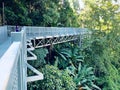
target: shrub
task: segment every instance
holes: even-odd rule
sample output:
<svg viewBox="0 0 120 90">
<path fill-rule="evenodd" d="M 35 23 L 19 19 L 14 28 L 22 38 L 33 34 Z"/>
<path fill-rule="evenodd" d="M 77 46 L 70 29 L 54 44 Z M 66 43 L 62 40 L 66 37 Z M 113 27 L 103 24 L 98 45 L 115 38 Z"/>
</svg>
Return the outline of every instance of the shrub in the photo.
<svg viewBox="0 0 120 90">
<path fill-rule="evenodd" d="M 39 86 L 40 90 L 75 90 L 76 85 L 75 84 L 73 81 L 72 77 L 70 77 L 68 73 L 67 72 L 67 71 L 60 70 L 56 67 L 54 66 L 46 65 L 45 68 L 42 69 L 42 71 L 44 75 L 44 80 L 40 81 L 39 80 L 40 88 Z"/>
</svg>

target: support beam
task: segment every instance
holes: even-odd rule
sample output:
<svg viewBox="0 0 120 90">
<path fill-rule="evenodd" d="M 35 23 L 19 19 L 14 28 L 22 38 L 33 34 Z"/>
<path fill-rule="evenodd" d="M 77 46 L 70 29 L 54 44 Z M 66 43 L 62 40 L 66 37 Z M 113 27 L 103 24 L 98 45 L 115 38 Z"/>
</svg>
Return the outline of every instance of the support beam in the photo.
<svg viewBox="0 0 120 90">
<path fill-rule="evenodd" d="M 38 74 L 33 76 L 28 76 L 27 78 L 27 82 L 37 81 L 38 80 L 42 80 L 43 78 L 43 74 L 36 69 L 34 67 L 27 63 L 27 67 L 36 74 Z"/>
</svg>

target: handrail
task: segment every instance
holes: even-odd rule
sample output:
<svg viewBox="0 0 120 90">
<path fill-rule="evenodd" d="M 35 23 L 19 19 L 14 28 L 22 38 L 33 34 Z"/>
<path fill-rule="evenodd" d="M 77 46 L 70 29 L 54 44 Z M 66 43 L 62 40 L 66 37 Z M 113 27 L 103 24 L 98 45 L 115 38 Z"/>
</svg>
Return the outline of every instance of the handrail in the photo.
<svg viewBox="0 0 120 90">
<path fill-rule="evenodd" d="M 20 58 L 21 53 L 20 52 L 21 47 L 20 46 L 20 42 L 13 42 L 12 44 L 0 60 L 0 90 L 13 90 L 13 87 L 14 88 L 17 88 L 17 89 L 14 89 L 15 90 L 18 90 L 18 86 L 18 82 L 19 83 L 17 79 L 18 79 L 18 73 L 17 68 L 19 67 L 18 62 Z M 17 80 L 14 80 L 15 79 Z"/>
<path fill-rule="evenodd" d="M 27 90 L 27 66 L 26 65 L 27 61 L 26 60 L 27 56 L 27 52 L 26 48 L 27 50 L 26 43 L 26 35 L 25 28 L 24 26 L 20 32 L 12 32 L 11 35 L 12 38 L 11 38 L 13 42 L 15 41 L 19 42 L 20 40 L 21 46 L 21 55 L 20 59 L 19 66 L 17 69 L 19 70 L 19 75 L 18 77 L 19 81 L 18 79 L 19 83 L 19 88 L 14 90 Z"/>
<path fill-rule="evenodd" d="M 32 38 L 39 37 L 49 37 L 49 36 L 53 37 L 62 36 L 77 35 L 91 33 L 88 29 L 84 28 L 75 28 L 61 27 L 35 27 L 31 26 L 33 27 L 27 26 L 26 27 L 26 33 L 27 37 L 31 36 Z"/>
<path fill-rule="evenodd" d="M 26 69 L 27 71 L 26 62 L 26 39 L 25 28 L 24 28 L 19 32 L 12 32 L 11 35 L 11 40 L 12 44 L 11 45 L 2 57 L 1 56 L 0 63 L 0 90 L 27 90 L 27 76 L 26 71 L 27 73 Z"/>
</svg>

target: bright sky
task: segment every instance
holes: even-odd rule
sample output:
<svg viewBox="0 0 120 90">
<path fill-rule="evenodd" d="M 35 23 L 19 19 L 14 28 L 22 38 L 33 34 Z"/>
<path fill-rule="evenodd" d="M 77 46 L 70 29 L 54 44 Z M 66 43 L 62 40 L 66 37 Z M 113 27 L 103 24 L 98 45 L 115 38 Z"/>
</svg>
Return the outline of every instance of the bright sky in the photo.
<svg viewBox="0 0 120 90">
<path fill-rule="evenodd" d="M 118 1 L 116 3 L 115 0 L 112 0 L 112 3 L 115 4 L 120 4 L 120 0 L 116 0 Z"/>
<path fill-rule="evenodd" d="M 82 0 L 78 0 L 80 7 L 80 9 L 83 9 L 84 8 L 84 4 Z"/>
</svg>

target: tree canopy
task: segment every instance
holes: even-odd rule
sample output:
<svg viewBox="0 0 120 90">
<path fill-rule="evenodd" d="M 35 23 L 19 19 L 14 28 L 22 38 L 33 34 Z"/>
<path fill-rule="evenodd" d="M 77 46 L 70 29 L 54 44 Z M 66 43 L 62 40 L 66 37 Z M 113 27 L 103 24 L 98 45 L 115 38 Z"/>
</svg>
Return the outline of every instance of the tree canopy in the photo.
<svg viewBox="0 0 120 90">
<path fill-rule="evenodd" d="M 47 88 L 46 90 L 51 90 L 48 88 L 50 84 L 50 88 L 60 88 L 60 90 L 72 90 L 76 89 L 83 90 L 83 89 L 88 90 L 102 90 L 120 90 L 120 15 L 119 8 L 120 10 L 120 5 L 112 2 L 114 0 L 83 0 L 85 5 L 85 8 L 84 8 L 78 12 L 79 8 L 78 0 L 0 0 L 1 4 L 0 5 L 0 20 L 1 25 L 2 23 L 3 8 L 2 3 L 4 3 L 4 7 L 5 23 L 7 25 L 18 25 L 25 26 L 29 25 L 33 26 L 58 27 L 77 27 L 88 28 L 92 31 L 91 38 L 86 38 L 83 40 L 83 44 L 81 48 L 79 48 L 74 44 L 69 43 L 56 46 L 53 51 L 53 52 L 57 54 L 53 54 L 52 63 L 45 59 L 46 54 L 50 54 L 48 53 L 50 52 L 45 49 L 36 49 L 34 52 L 38 57 L 40 60 L 30 63 L 36 65 L 36 67 L 40 67 L 43 72 L 47 75 L 49 74 L 49 76 L 46 76 L 44 82 L 36 82 L 37 86 L 32 86 L 31 84 L 28 84 L 29 87 L 35 88 L 37 87 L 37 90 L 42 90 L 39 88 Z M 60 85 L 60 87 L 55 85 L 55 83 L 61 84 Z M 54 81 L 57 77 L 58 82 Z M 38 84 L 40 83 L 43 85 L 42 87 Z M 53 68 L 52 72 L 49 68 Z M 63 85 L 65 84 L 69 86 L 67 86 Z M 59 75 L 63 75 L 62 77 Z M 58 77 L 58 76 L 62 78 L 58 78 Z M 54 63 L 55 65 L 52 64 Z M 47 82 L 50 81 L 49 83 Z M 70 85 L 72 84 L 73 86 Z M 65 89 L 68 88 L 70 89 Z"/>
<path fill-rule="evenodd" d="M 0 7 L 1 15 L 3 14 L 2 11 L 2 3 L 4 2 L 5 11 L 4 15 L 5 13 L 5 20 L 7 25 L 26 25 L 43 26 L 75 26 L 79 25 L 75 22 L 77 22 L 77 16 L 74 12 L 74 11 L 70 6 L 69 2 L 67 0 L 63 0 L 65 1 L 63 3 L 62 0 L 2 0 L 0 1 L 1 3 Z"/>
</svg>

